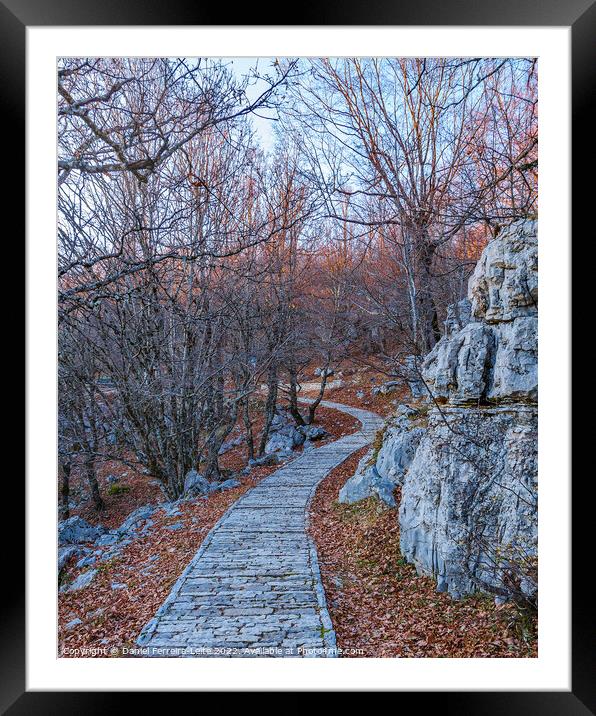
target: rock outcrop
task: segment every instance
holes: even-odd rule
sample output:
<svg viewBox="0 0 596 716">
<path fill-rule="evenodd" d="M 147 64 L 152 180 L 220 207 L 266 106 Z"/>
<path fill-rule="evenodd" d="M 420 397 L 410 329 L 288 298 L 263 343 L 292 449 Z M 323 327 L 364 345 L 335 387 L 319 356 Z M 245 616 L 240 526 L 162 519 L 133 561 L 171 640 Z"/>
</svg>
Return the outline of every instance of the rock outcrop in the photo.
<svg viewBox="0 0 596 716">
<path fill-rule="evenodd" d="M 183 496 L 187 498 L 207 495 L 216 489 L 217 485 L 208 480 L 194 469 L 192 469 L 186 474 L 184 483 Z"/>
<path fill-rule="evenodd" d="M 444 336 L 421 362 L 424 391 L 419 386 L 414 397 L 425 401 L 416 409 L 404 405 L 387 425 L 378 454 L 369 454 L 340 493 L 340 501 L 352 502 L 375 494 L 383 499 L 387 480 L 402 487 L 399 513 L 401 553 L 420 573 L 435 576 L 438 589 L 457 597 L 481 589 L 505 599 L 513 595 L 533 596 L 536 589 L 537 521 L 537 345 L 538 298 L 536 222 L 525 221 L 512 224 L 487 245 L 468 284 L 468 297 L 448 309 Z"/>
<path fill-rule="evenodd" d="M 93 526 L 79 516 L 73 516 L 60 522 L 58 526 L 58 541 L 60 545 L 69 544 L 77 544 L 93 542 L 105 533 L 106 529 L 101 526 Z"/>
<path fill-rule="evenodd" d="M 422 412 L 402 404 L 398 409 L 395 416 L 385 426 L 380 447 L 372 450 L 362 458 L 353 477 L 346 482 L 339 494 L 339 503 L 353 503 L 374 495 L 390 506 L 395 506 L 396 502 L 393 493 L 395 487 L 402 484 L 423 434 L 425 418 Z"/>
<path fill-rule="evenodd" d="M 402 554 L 422 573 L 436 576 L 438 589 L 448 591 L 456 597 L 482 588 L 505 599 L 515 592 L 531 596 L 535 590 L 535 560 L 537 552 L 537 303 L 537 242 L 535 221 L 515 222 L 487 245 L 469 282 L 468 299 L 449 310 L 445 335 L 423 362 L 422 374 L 437 404 L 429 410 L 428 424 L 404 480 L 399 515 Z"/>
<path fill-rule="evenodd" d="M 404 557 L 416 566 L 419 572 L 435 576 L 439 591 L 449 591 L 455 598 L 482 588 L 505 598 L 511 590 L 508 580 L 519 578 L 525 582 L 516 587 L 529 594 L 536 588 L 530 576 L 536 551 L 537 515 L 537 429 L 536 410 L 529 405 L 488 408 L 466 408 L 451 406 L 430 412 L 428 429 L 421 441 L 403 486 L 399 513 L 401 550 Z"/>
<path fill-rule="evenodd" d="M 265 454 L 277 453 L 281 456 L 287 456 L 291 455 L 293 450 L 303 444 L 305 440 L 305 435 L 298 429 L 290 415 L 284 411 L 278 411 L 274 416 L 270 428 L 269 437 L 265 447 Z"/>
<path fill-rule="evenodd" d="M 538 285 L 536 223 L 532 221 L 514 223 L 487 245 L 469 281 L 468 299 L 449 309 L 446 325 L 446 333 L 423 362 L 422 373 L 425 381 L 437 400 L 454 405 L 471 405 L 479 402 L 536 403 L 538 394 L 537 361 Z"/>
</svg>

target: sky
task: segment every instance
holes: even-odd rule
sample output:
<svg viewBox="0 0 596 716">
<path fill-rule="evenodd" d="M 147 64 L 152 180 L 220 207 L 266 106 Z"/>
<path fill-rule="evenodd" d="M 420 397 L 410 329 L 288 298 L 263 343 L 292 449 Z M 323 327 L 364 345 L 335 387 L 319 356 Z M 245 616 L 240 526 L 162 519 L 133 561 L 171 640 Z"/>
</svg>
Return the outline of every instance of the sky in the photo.
<svg viewBox="0 0 596 716">
<path fill-rule="evenodd" d="M 259 74 L 272 74 L 271 64 L 274 58 L 248 58 L 244 57 L 238 58 L 229 58 L 222 58 L 226 63 L 230 62 L 230 67 L 240 80 L 245 76 L 250 74 L 256 64 Z M 264 151 L 268 152 L 272 150 L 275 142 L 273 128 L 274 122 L 262 116 L 257 116 L 253 114 L 251 119 L 259 140 Z M 257 82 L 247 87 L 247 96 L 250 102 L 256 100 L 260 94 L 267 89 L 267 85 L 265 81 L 259 79 Z M 259 115 L 264 115 L 268 112 L 260 112 Z M 269 112 L 269 116 L 274 116 L 273 112 Z"/>
</svg>

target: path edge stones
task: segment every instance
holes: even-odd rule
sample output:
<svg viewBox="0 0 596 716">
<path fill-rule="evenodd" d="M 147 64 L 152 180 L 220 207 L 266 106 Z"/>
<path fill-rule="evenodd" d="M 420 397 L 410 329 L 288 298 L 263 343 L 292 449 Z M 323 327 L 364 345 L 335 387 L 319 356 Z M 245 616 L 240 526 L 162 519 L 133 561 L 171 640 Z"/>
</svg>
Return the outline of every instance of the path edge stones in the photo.
<svg viewBox="0 0 596 716">
<path fill-rule="evenodd" d="M 324 631 L 322 633 L 323 644 L 326 650 L 325 656 L 328 658 L 334 658 L 338 657 L 336 635 L 328 608 L 326 595 L 322 579 L 316 546 L 314 541 L 309 532 L 310 522 L 310 507 L 315 494 L 318 487 L 328 474 L 318 483 L 313 486 L 308 498 L 305 510 L 305 530 L 308 542 L 310 559 L 310 567 L 313 580 L 314 589 L 316 594 L 320 612 L 319 612 Z M 342 461 L 337 467 L 345 461 Z"/>
<path fill-rule="evenodd" d="M 324 654 L 328 658 L 336 658 L 340 656 L 337 650 L 337 638 L 331 617 L 328 609 L 326 595 L 322 579 L 316 545 L 309 532 L 310 522 L 310 508 L 318 487 L 328 476 L 330 472 L 338 468 L 356 452 L 370 443 L 364 431 L 364 423 L 358 418 L 361 428 L 350 435 L 361 433 L 363 442 L 361 446 L 353 451 L 334 467 L 317 483 L 312 487 L 305 509 L 305 529 L 309 546 L 311 572 L 313 576 L 313 582 L 320 610 L 320 617 L 325 631 L 322 635 L 324 647 L 332 652 Z M 346 410 L 341 409 L 351 407 L 329 401 L 322 401 L 320 405 L 352 414 Z M 306 398 L 299 398 L 300 402 L 309 403 L 313 400 Z"/>
</svg>

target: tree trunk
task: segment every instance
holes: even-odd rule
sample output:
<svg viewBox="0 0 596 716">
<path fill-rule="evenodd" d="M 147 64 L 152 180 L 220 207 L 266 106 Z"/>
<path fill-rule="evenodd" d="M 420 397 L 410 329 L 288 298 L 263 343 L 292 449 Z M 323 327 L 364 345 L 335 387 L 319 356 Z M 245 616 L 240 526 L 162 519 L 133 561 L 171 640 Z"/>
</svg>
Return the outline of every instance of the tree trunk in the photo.
<svg viewBox="0 0 596 716">
<path fill-rule="evenodd" d="M 93 503 L 96 511 L 100 512 L 105 509 L 105 504 L 100 494 L 99 487 L 96 475 L 94 458 L 91 456 L 86 456 L 84 463 L 84 467 Z"/>
<path fill-rule="evenodd" d="M 60 460 L 59 463 L 60 490 L 59 519 L 63 520 L 69 518 L 69 482 L 71 467 L 70 460 Z"/>
<path fill-rule="evenodd" d="M 253 460 L 255 456 L 254 438 L 252 426 L 252 422 L 250 416 L 250 405 L 248 396 L 243 401 L 243 418 L 246 434 L 246 441 L 248 456 L 248 460 Z"/>
<path fill-rule="evenodd" d="M 211 479 L 220 480 L 222 476 L 219 466 L 219 451 L 224 442 L 233 429 L 236 423 L 238 415 L 238 401 L 235 401 L 229 411 L 226 408 L 224 397 L 224 391 L 225 387 L 224 382 L 223 375 L 220 374 L 216 380 L 214 400 L 214 426 L 207 443 L 207 455 L 205 461 L 205 468 L 204 475 L 206 479 L 211 480 Z"/>
<path fill-rule="evenodd" d="M 297 391 L 297 373 L 295 364 L 291 362 L 288 367 L 289 379 L 289 410 L 297 425 L 302 426 L 305 424 L 304 420 L 298 408 Z"/>
<path fill-rule="evenodd" d="M 417 309 L 419 325 L 418 330 L 418 344 L 420 355 L 430 352 L 441 336 L 436 306 L 432 294 L 432 266 L 435 250 L 435 246 L 428 236 L 426 230 L 419 231 L 418 251 L 419 287 L 417 293 L 418 304 Z"/>
<path fill-rule="evenodd" d="M 222 476 L 221 473 L 218 460 L 219 456 L 219 451 L 225 440 L 232 430 L 236 421 L 236 411 L 234 411 L 233 418 L 216 428 L 209 442 L 207 455 L 205 463 L 204 477 L 209 480 L 220 480 Z"/>
<path fill-rule="evenodd" d="M 259 446 L 258 452 L 259 456 L 263 455 L 265 450 L 270 428 L 274 417 L 277 399 L 278 385 L 277 366 L 271 365 L 269 369 L 268 380 L 268 394 L 265 409 L 265 422 Z"/>
<path fill-rule="evenodd" d="M 309 404 L 308 416 L 307 420 L 307 424 L 311 425 L 314 421 L 315 415 L 316 410 L 323 398 L 326 386 L 329 366 L 331 361 L 328 359 L 322 372 L 321 377 L 321 384 L 319 392 L 317 396 L 313 402 Z"/>
</svg>

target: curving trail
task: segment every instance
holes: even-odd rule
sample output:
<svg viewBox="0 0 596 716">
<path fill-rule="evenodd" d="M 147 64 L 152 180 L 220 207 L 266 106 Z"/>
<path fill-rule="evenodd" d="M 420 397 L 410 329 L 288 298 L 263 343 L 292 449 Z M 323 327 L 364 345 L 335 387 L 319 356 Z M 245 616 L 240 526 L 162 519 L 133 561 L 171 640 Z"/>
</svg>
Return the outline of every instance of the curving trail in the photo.
<svg viewBox="0 0 596 716">
<path fill-rule="evenodd" d="M 143 629 L 137 643 L 148 648 L 146 656 L 270 656 L 281 657 L 304 656 L 334 656 L 335 638 L 327 608 L 314 545 L 307 533 L 309 503 L 318 483 L 353 452 L 370 443 L 384 419 L 371 412 L 324 400 L 321 405 L 346 412 L 361 421 L 361 430 L 325 445 L 305 452 L 267 477 L 235 502 L 210 532 L 154 617 Z"/>
</svg>

